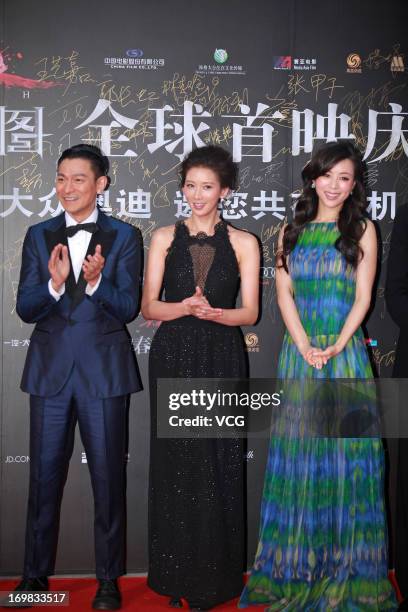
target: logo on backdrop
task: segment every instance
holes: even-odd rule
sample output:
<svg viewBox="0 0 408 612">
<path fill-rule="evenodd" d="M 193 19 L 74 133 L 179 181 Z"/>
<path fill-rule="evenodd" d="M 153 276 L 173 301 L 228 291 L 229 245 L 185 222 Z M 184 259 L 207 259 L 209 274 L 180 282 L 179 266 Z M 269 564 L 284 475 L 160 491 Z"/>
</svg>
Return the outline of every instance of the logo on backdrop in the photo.
<svg viewBox="0 0 408 612">
<path fill-rule="evenodd" d="M 30 460 L 29 456 L 7 456 L 5 460 L 5 463 L 28 463 Z"/>
<path fill-rule="evenodd" d="M 165 60 L 162 58 L 145 58 L 143 49 L 138 48 L 126 50 L 125 55 L 121 56 L 104 57 L 104 64 L 112 69 L 122 69 L 145 70 L 157 70 L 161 68 L 165 65 Z"/>
<path fill-rule="evenodd" d="M 259 340 L 257 335 L 253 332 L 249 332 L 244 336 L 246 347 L 247 352 L 259 352 L 260 348 L 259 347 Z"/>
<path fill-rule="evenodd" d="M 247 461 L 249 461 L 254 459 L 254 450 L 250 449 L 245 453 L 244 458 Z"/>
<path fill-rule="evenodd" d="M 245 75 L 246 73 L 242 65 L 227 63 L 229 55 L 226 49 L 216 48 L 212 56 L 212 60 L 216 63 L 204 64 L 199 64 L 194 73 L 205 76 L 208 75 Z"/>
<path fill-rule="evenodd" d="M 405 68 L 403 58 L 401 55 L 395 55 L 391 58 L 391 62 L 390 67 L 392 73 L 403 72 L 405 71 Z"/>
<path fill-rule="evenodd" d="M 292 58 L 292 56 L 273 56 L 273 70 L 288 70 L 311 71 L 316 70 L 317 66 L 317 59 L 315 58 L 298 57 Z"/>
<path fill-rule="evenodd" d="M 295 70 L 306 71 L 312 71 L 316 70 L 317 66 L 317 59 L 315 58 L 307 58 L 301 57 L 299 58 L 293 58 L 293 69 Z"/>
<path fill-rule="evenodd" d="M 273 59 L 273 66 L 274 70 L 291 70 L 292 68 L 292 57 L 290 56 L 274 56 Z"/>
<path fill-rule="evenodd" d="M 362 73 L 361 65 L 362 61 L 360 56 L 356 53 L 350 53 L 347 57 L 346 61 L 347 63 L 347 72 L 350 73 L 358 73 L 358 74 Z"/>
<path fill-rule="evenodd" d="M 228 57 L 228 52 L 224 49 L 216 49 L 213 56 L 215 61 L 219 64 L 223 64 L 227 61 Z"/>
<path fill-rule="evenodd" d="M 271 266 L 265 266 L 260 268 L 260 283 L 263 285 L 269 285 L 270 281 L 275 278 L 275 267 Z"/>
<path fill-rule="evenodd" d="M 144 53 L 142 49 L 130 49 L 126 51 L 126 55 L 129 57 L 134 58 L 139 58 L 143 57 Z"/>
</svg>

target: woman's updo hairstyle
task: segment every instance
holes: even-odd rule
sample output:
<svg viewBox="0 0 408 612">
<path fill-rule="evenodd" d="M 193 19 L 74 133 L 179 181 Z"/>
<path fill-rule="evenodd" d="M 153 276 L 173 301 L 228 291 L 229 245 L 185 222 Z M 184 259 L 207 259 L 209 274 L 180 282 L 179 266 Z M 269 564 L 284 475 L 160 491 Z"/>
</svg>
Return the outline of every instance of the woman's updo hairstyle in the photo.
<svg viewBox="0 0 408 612">
<path fill-rule="evenodd" d="M 213 145 L 207 145 L 192 150 L 182 161 L 179 174 L 181 187 L 185 185 L 186 176 L 189 170 L 196 167 L 203 167 L 211 169 L 217 176 L 222 189 L 227 187 L 233 191 L 237 187 L 238 177 L 238 165 L 233 160 L 231 153 L 219 146 Z"/>
<path fill-rule="evenodd" d="M 88 160 L 90 163 L 96 179 L 102 176 L 107 177 L 107 182 L 105 187 L 105 191 L 109 188 L 111 181 L 109 174 L 110 165 L 108 157 L 103 154 L 100 148 L 94 145 L 85 144 L 81 144 L 75 145 L 63 151 L 57 163 L 57 168 L 60 166 L 61 162 L 67 159 L 74 159 L 79 158 Z"/>
</svg>

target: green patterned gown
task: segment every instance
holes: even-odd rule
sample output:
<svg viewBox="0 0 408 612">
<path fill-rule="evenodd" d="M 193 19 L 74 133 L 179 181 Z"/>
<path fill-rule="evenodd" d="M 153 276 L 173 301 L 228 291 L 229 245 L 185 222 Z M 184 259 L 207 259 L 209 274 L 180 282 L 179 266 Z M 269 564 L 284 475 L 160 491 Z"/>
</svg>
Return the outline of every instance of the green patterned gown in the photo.
<svg viewBox="0 0 408 612">
<path fill-rule="evenodd" d="M 384 501 L 384 462 L 382 442 L 379 438 L 340 438 L 272 435 L 270 442 L 263 493 L 259 542 L 252 571 L 238 606 L 263 605 L 268 610 L 323 612 L 334 610 L 344 612 L 396 610 L 397 606 L 393 589 L 387 578 L 387 538 Z M 339 235 L 336 223 L 309 223 L 302 232 L 289 259 L 289 268 L 294 290 L 294 298 L 301 320 L 312 346 L 324 348 L 336 341 L 355 299 L 355 273 L 334 245 Z M 278 377 L 283 379 L 338 378 L 366 379 L 373 377 L 362 332 L 359 328 L 343 351 L 320 370 L 308 366 L 286 331 L 278 365 Z"/>
</svg>

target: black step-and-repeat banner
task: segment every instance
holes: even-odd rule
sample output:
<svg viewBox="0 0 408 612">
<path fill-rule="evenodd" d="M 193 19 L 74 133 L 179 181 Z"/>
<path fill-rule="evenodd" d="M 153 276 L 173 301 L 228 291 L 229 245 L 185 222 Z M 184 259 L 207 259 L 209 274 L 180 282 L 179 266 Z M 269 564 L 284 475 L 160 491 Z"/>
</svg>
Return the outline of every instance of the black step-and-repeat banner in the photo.
<svg viewBox="0 0 408 612">
<path fill-rule="evenodd" d="M 374 309 L 368 322 L 368 341 L 379 377 L 391 376 L 397 331 L 386 312 L 384 298 L 384 271 L 396 208 L 408 199 L 407 3 L 396 0 L 381 3 L 347 0 L 276 1 L 155 0 L 149 3 L 138 0 L 70 2 L 18 0 L 2 3 L 2 31 L 0 45 L 0 215 L 2 226 L 1 266 L 2 336 L 0 507 L 0 573 L 20 574 L 22 563 L 29 463 L 28 448 L 28 398 L 19 389 L 19 382 L 32 328 L 18 320 L 15 309 L 22 242 L 28 226 L 61 213 L 54 186 L 56 159 L 65 148 L 80 142 L 97 143 L 110 158 L 112 185 L 99 202 L 103 210 L 138 227 L 143 235 L 146 255 L 153 229 L 187 217 L 190 213 L 177 181 L 177 166 L 184 155 L 194 147 L 213 142 L 229 149 L 240 166 L 240 182 L 223 215 L 226 220 L 257 235 L 263 246 L 262 287 L 262 317 L 257 325 L 244 330 L 252 377 L 274 377 L 283 328 L 277 308 L 273 269 L 277 234 L 291 214 L 300 184 L 300 173 L 316 144 L 341 138 L 357 143 L 367 163 L 368 210 L 381 231 L 381 267 Z M 57 572 L 93 572 L 93 504 L 85 454 L 77 439 L 63 502 Z M 146 571 L 146 528 L 149 421 L 149 402 L 146 390 L 131 398 L 128 465 L 128 570 Z M 254 553 L 267 440 L 248 441 L 249 557 Z M 148 352 L 158 322 L 146 322 L 140 317 L 129 327 L 146 388 Z"/>
</svg>

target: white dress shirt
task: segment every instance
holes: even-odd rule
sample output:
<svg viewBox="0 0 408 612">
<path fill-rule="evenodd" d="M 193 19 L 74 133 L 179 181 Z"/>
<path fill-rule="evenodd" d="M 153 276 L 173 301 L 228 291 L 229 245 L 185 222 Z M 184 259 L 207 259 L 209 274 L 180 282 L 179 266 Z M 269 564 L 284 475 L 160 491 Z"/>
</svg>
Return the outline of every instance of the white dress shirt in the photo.
<svg viewBox="0 0 408 612">
<path fill-rule="evenodd" d="M 77 282 L 80 275 L 83 262 L 85 258 L 88 247 L 92 237 L 91 233 L 84 230 L 80 230 L 73 236 L 68 238 L 68 246 L 74 275 Z M 57 301 L 61 298 L 65 291 L 65 282 L 57 293 L 52 286 L 52 279 L 50 279 L 48 284 L 49 292 Z M 96 207 L 89 217 L 80 222 L 82 223 L 96 223 L 98 216 L 98 211 Z M 90 296 L 98 289 L 101 279 L 101 274 L 97 282 L 94 286 L 86 285 L 85 293 Z M 65 212 L 66 227 L 77 225 L 79 223 L 69 215 L 69 213 Z"/>
</svg>

